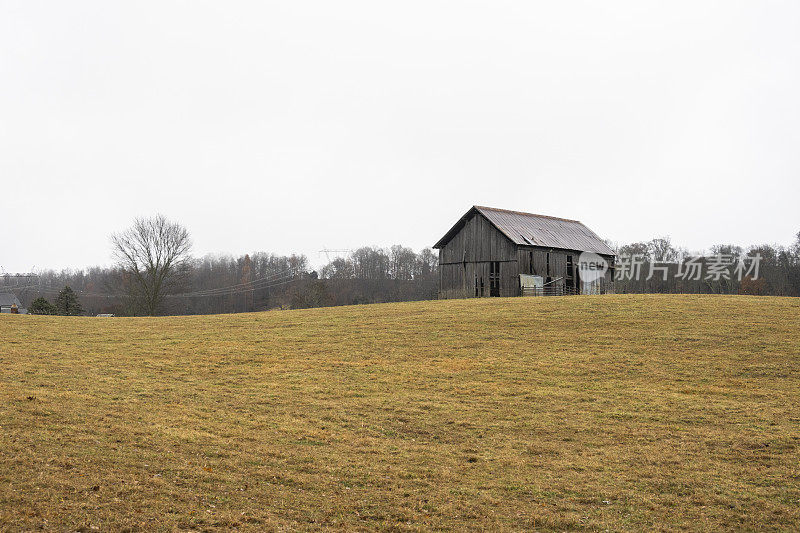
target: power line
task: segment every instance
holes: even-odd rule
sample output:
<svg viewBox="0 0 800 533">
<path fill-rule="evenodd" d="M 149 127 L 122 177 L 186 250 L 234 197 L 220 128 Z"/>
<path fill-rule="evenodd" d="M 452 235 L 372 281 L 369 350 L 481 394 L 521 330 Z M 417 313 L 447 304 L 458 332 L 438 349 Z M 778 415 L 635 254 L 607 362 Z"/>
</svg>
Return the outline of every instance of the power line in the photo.
<svg viewBox="0 0 800 533">
<path fill-rule="evenodd" d="M 240 294 L 253 291 L 254 290 L 262 290 L 287 284 L 298 280 L 300 279 L 292 275 L 289 275 L 282 279 L 280 279 L 268 284 L 246 289 L 240 289 L 226 292 L 206 293 L 185 293 L 170 295 L 166 295 L 166 297 L 171 298 L 202 297 L 224 296 L 227 295 Z"/>
<path fill-rule="evenodd" d="M 19 286 L 14 285 L 10 286 L 2 285 L 1 287 L 0 285 L 0 290 L 25 290 L 39 287 L 39 285 L 35 285 Z"/>
<path fill-rule="evenodd" d="M 228 286 L 175 294 L 164 295 L 170 298 L 179 298 L 220 296 L 262 290 L 288 283 L 296 280 L 296 276 L 301 272 L 299 268 L 291 268 L 251 281 Z M 29 285 L 27 286 L 14 286 L 8 287 L 0 286 L 0 290 L 33 290 L 38 293 L 59 293 L 62 289 L 42 287 L 41 285 Z M 77 293 L 86 297 L 122 297 L 123 293 L 112 294 L 106 293 L 96 293 L 72 289 Z"/>
<path fill-rule="evenodd" d="M 334 257 L 336 257 L 340 254 L 349 254 L 354 251 L 350 249 L 332 249 L 324 248 L 318 252 L 320 255 L 325 254 L 329 264 L 331 261 L 331 254 L 334 254 Z"/>
<path fill-rule="evenodd" d="M 203 290 L 186 293 L 182 293 L 171 295 L 165 295 L 168 297 L 187 297 L 210 296 L 220 296 L 230 294 L 237 294 L 265 289 L 292 281 L 296 280 L 296 273 L 285 273 L 281 276 L 270 280 L 264 279 L 259 282 L 252 282 L 244 286 Z"/>
<path fill-rule="evenodd" d="M 29 286 L 0 286 L 0 290 L 31 290 L 37 293 L 59 293 L 63 289 L 43 287 L 36 285 L 31 285 Z M 122 296 L 122 294 L 92 293 L 81 290 L 73 290 L 73 292 L 89 297 L 115 297 Z"/>
<path fill-rule="evenodd" d="M 264 281 L 271 280 L 284 276 L 291 273 L 296 273 L 300 270 L 296 268 L 291 268 L 271 274 L 262 278 L 258 278 L 254 280 L 224 287 L 215 288 L 203 290 L 193 291 L 196 293 L 214 291 L 224 291 L 229 289 L 242 288 L 250 286 Z M 193 293 L 185 293 L 188 294 L 195 294 Z"/>
</svg>

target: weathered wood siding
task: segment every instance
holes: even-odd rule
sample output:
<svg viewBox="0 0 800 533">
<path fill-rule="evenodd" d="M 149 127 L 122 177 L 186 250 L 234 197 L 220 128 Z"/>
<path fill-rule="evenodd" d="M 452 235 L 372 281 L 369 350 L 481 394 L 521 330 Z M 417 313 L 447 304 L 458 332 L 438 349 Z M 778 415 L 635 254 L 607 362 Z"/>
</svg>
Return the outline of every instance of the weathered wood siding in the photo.
<svg viewBox="0 0 800 533">
<path fill-rule="evenodd" d="M 536 275 L 544 277 L 546 282 L 548 277 L 552 280 L 563 277 L 567 278 L 567 255 L 573 256 L 573 262 L 576 263 L 579 252 L 574 252 L 562 250 L 520 246 L 518 250 L 518 255 L 519 273 Z M 554 281 L 551 285 L 565 287 L 565 280 Z M 548 254 L 549 256 L 549 269 L 548 266 Z"/>
<path fill-rule="evenodd" d="M 515 296 L 519 294 L 519 270 L 517 264 L 517 246 L 498 230 L 482 215 L 477 214 L 466 222 L 463 228 L 439 251 L 440 273 L 440 298 L 463 298 L 476 296 L 476 278 L 480 297 L 480 285 L 483 280 L 483 296 L 490 296 L 490 262 L 495 261 L 500 262 L 500 296 Z"/>
<path fill-rule="evenodd" d="M 549 249 L 534 247 L 519 246 L 518 257 L 519 273 L 537 275 L 554 280 L 558 278 L 564 278 L 563 280 L 555 281 L 551 284 L 566 289 L 566 280 L 571 276 L 576 283 L 580 281 L 576 273 L 581 252 L 573 250 Z M 613 274 L 610 270 L 605 273 L 604 279 L 599 280 L 599 290 L 604 293 L 613 291 Z M 609 264 L 613 266 L 613 256 L 603 256 Z M 572 256 L 572 265 L 571 272 L 568 271 L 568 256 Z M 548 253 L 550 266 L 548 271 Z M 586 292 L 589 288 L 585 289 L 579 292 Z"/>
</svg>

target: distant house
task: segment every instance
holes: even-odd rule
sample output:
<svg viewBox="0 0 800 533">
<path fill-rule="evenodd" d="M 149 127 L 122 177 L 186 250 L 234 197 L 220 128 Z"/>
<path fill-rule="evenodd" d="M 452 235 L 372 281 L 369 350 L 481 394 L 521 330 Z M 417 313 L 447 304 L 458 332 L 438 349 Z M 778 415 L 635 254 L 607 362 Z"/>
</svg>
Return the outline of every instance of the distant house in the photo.
<svg viewBox="0 0 800 533">
<path fill-rule="evenodd" d="M 507 210 L 474 206 L 433 246 L 439 251 L 440 298 L 460 298 L 490 296 L 518 296 L 530 289 L 532 293 L 547 294 L 587 294 L 613 292 L 613 270 L 615 253 L 603 240 L 579 221 Z M 596 254 L 606 262 L 608 269 L 591 281 L 582 279 L 579 258 L 584 251 Z"/>
<path fill-rule="evenodd" d="M 27 312 L 27 310 L 22 308 L 21 304 L 14 294 L 10 293 L 0 293 L 0 313 L 18 313 L 23 314 Z"/>
</svg>

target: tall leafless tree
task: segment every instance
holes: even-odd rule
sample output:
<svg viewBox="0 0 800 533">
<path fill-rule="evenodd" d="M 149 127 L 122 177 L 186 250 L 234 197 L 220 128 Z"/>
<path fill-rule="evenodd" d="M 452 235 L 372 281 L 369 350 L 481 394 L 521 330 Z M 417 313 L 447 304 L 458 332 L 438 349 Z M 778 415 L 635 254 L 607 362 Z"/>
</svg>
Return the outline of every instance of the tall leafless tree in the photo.
<svg viewBox="0 0 800 533">
<path fill-rule="evenodd" d="M 670 238 L 669 236 L 662 237 L 653 239 L 647 244 L 650 257 L 657 262 L 676 262 L 678 259 L 678 252 L 672 245 Z"/>
<path fill-rule="evenodd" d="M 165 297 L 175 288 L 189 267 L 191 244 L 189 232 L 184 226 L 170 221 L 161 214 L 148 218 L 137 218 L 132 227 L 120 233 L 116 233 L 111 236 L 114 256 L 119 266 L 129 276 L 131 293 L 137 307 L 147 315 L 156 315 L 163 307 Z"/>
</svg>

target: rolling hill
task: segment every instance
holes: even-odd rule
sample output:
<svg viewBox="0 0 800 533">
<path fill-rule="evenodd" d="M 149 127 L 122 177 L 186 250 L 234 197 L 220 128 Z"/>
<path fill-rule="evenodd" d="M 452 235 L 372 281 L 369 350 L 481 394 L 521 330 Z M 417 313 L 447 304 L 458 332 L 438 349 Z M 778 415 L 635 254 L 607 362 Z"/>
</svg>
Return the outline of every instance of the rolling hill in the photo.
<svg viewBox="0 0 800 533">
<path fill-rule="evenodd" d="M 195 317 L 111 318 L 0 315 L 0 529 L 104 530 L 435 529 L 573 530 L 710 529 L 794 529 L 800 519 L 800 299 L 659 295 L 614 296 L 455 300 Z"/>
</svg>

